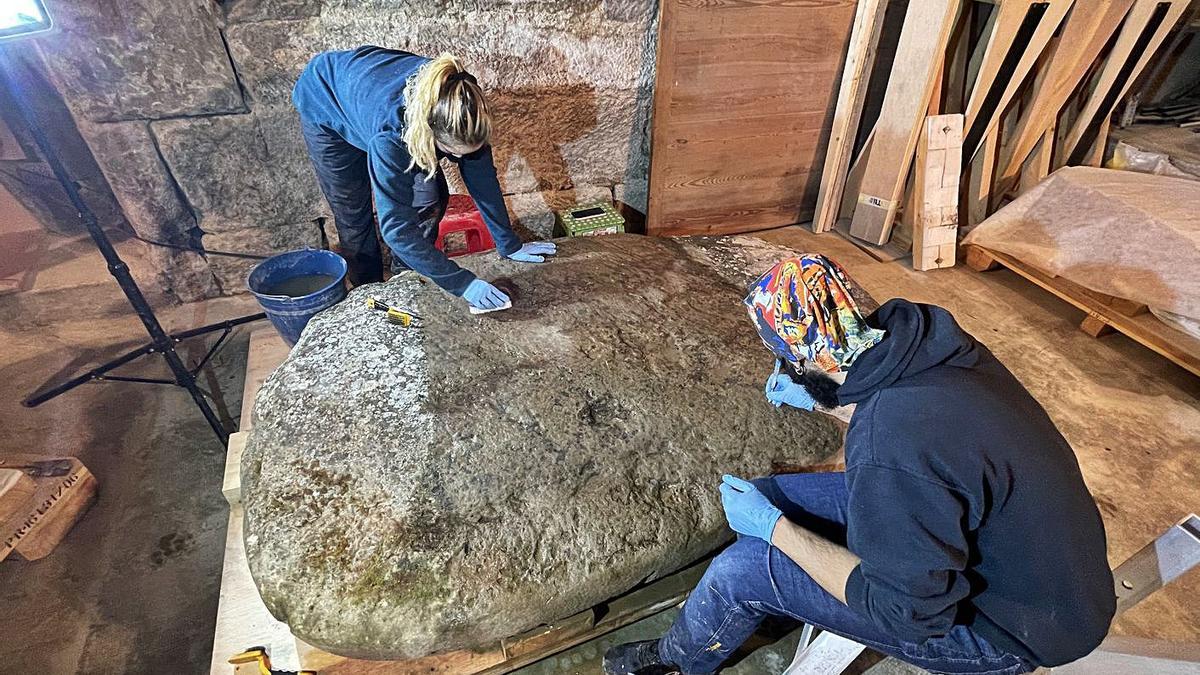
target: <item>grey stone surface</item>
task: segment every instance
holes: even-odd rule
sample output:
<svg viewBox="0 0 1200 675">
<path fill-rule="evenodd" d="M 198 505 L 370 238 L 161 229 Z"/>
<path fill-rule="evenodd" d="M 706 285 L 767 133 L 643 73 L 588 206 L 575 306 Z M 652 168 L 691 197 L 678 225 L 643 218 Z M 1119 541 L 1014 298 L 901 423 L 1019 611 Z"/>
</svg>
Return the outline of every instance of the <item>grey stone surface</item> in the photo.
<svg viewBox="0 0 1200 675">
<path fill-rule="evenodd" d="M 163 156 L 172 174 L 198 216 L 200 228 L 208 233 L 227 232 L 238 229 L 287 225 L 323 216 L 327 210 L 311 167 L 299 128 L 298 117 L 293 109 L 266 109 L 246 115 L 156 121 L 150 124 Z"/>
<path fill-rule="evenodd" d="M 101 124 L 83 123 L 82 125 L 98 164 L 131 226 L 138 235 L 151 240 L 192 247 L 199 247 L 201 233 L 196 224 L 195 216 L 180 195 L 172 177 L 160 157 L 146 121 Z M 192 301 L 219 294 L 219 287 L 206 259 L 201 254 L 156 247 L 152 254 L 162 277 L 161 284 L 181 301 Z"/>
<path fill-rule="evenodd" d="M 172 3 L 155 0 L 101 0 L 93 2 L 56 3 L 52 8 L 60 31 L 39 40 L 60 88 L 77 113 L 93 122 L 244 111 L 245 105 L 219 29 L 215 3 L 205 0 L 180 0 Z"/>
<path fill-rule="evenodd" d="M 323 246 L 322 228 L 317 221 L 302 221 L 302 222 L 270 227 L 252 227 L 222 232 L 205 234 L 202 239 L 205 250 L 266 255 L 307 247 L 318 248 Z M 254 260 L 222 256 L 210 253 L 208 257 L 210 266 L 219 284 L 220 292 L 227 295 L 247 292 L 246 279 L 251 269 L 258 263 Z"/>
<path fill-rule="evenodd" d="M 346 301 L 315 317 L 290 355 L 261 388 L 255 405 L 254 427 L 241 465 L 248 560 L 266 605 L 302 639 L 335 653 L 371 658 L 415 657 L 438 650 L 477 646 L 574 613 L 691 562 L 731 538 L 715 489 L 723 472 L 753 475 L 822 461 L 840 445 L 837 425 L 821 415 L 774 409 L 761 395 L 772 361 L 740 305 L 746 282 L 789 251 L 749 238 L 669 240 L 615 235 L 559 240 L 560 254 L 551 265 L 521 265 L 487 253 L 462 259 L 468 267 L 515 290 L 515 307 L 501 314 L 470 316 L 461 301 L 410 275 L 354 290 Z M 372 295 L 426 317 L 426 328 L 401 330 L 363 304 Z"/>
<path fill-rule="evenodd" d="M 561 191 L 535 192 L 508 195 L 507 200 L 510 217 L 515 227 L 524 229 L 533 238 L 545 239 L 554 236 L 555 211 L 578 204 L 600 201 L 612 201 L 612 190 L 603 186 L 581 185 L 574 189 Z"/>
</svg>

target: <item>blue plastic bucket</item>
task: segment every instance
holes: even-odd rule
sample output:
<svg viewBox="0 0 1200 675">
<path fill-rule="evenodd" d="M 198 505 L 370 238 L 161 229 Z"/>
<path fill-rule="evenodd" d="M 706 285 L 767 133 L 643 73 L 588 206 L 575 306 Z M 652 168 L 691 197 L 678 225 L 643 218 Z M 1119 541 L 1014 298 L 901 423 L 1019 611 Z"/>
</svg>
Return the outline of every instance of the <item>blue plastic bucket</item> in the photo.
<svg viewBox="0 0 1200 675">
<path fill-rule="evenodd" d="M 248 288 L 255 296 L 277 331 L 289 345 L 294 345 L 310 319 L 319 312 L 340 302 L 348 294 L 343 283 L 348 268 L 345 260 L 333 252 L 316 249 L 304 249 L 276 255 L 261 262 L 250 273 L 247 280 Z"/>
</svg>

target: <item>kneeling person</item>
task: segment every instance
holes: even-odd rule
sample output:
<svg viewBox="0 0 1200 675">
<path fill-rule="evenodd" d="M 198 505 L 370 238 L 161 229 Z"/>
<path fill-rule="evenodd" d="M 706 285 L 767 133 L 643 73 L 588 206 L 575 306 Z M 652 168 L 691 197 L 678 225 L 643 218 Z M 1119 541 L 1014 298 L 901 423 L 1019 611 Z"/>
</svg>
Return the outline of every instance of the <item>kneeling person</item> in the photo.
<svg viewBox="0 0 1200 675">
<path fill-rule="evenodd" d="M 607 673 L 711 673 L 771 614 L 791 617 L 854 640 L 883 653 L 935 672 L 1014 674 L 1073 661 L 1092 651 L 1106 634 L 1116 608 L 1112 576 L 1107 565 L 1105 533 L 1096 505 L 1086 489 L 1074 453 L 1041 406 L 1001 363 L 941 308 L 894 299 L 863 320 L 848 290 L 851 283 L 837 264 L 816 255 L 781 262 L 756 282 L 745 301 L 764 341 L 780 360 L 766 387 L 770 402 L 849 418 L 845 473 L 780 475 L 751 482 L 725 475 L 719 490 L 729 524 L 741 536 L 713 561 L 666 637 L 612 648 L 604 659 Z"/>
</svg>

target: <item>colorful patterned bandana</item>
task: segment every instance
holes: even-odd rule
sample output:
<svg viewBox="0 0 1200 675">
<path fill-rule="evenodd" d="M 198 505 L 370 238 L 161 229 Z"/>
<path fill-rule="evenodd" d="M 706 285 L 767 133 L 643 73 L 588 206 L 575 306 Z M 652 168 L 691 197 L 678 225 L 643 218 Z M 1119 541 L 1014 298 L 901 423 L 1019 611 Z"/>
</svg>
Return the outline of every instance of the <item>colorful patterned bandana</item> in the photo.
<svg viewBox="0 0 1200 675">
<path fill-rule="evenodd" d="M 798 367 L 807 360 L 828 373 L 847 370 L 860 353 L 878 343 L 886 333 L 867 325 L 847 287 L 847 276 L 840 266 L 820 254 L 806 254 L 799 257 L 783 260 L 766 272 L 752 285 L 744 302 L 763 342 L 775 355 Z"/>
</svg>

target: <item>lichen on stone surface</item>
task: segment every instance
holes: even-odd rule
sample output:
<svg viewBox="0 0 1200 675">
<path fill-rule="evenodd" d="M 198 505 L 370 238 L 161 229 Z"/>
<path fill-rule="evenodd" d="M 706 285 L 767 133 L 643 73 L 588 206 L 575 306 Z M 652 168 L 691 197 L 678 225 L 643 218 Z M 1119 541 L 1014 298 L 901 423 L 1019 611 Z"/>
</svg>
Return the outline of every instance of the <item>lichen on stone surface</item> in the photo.
<svg viewBox="0 0 1200 675">
<path fill-rule="evenodd" d="M 410 274 L 353 290 L 347 300 L 315 317 L 288 358 L 260 389 L 242 469 L 247 551 L 254 577 L 269 608 L 302 639 L 335 653 L 366 658 L 408 658 L 448 649 L 492 646 L 496 640 L 575 613 L 694 561 L 730 539 L 716 488 L 722 474 L 763 475 L 773 466 L 819 464 L 840 445 L 838 426 L 823 416 L 771 407 L 761 393 L 772 363 L 740 304 L 746 282 L 791 251 L 748 238 L 661 239 L 617 235 L 559 241 L 560 255 L 547 265 L 528 265 L 500 259 L 494 252 L 459 258 L 466 267 L 512 291 L 514 307 L 502 313 L 469 315 L 461 300 Z M 425 317 L 420 329 L 403 329 L 364 305 L 370 295 Z"/>
</svg>

